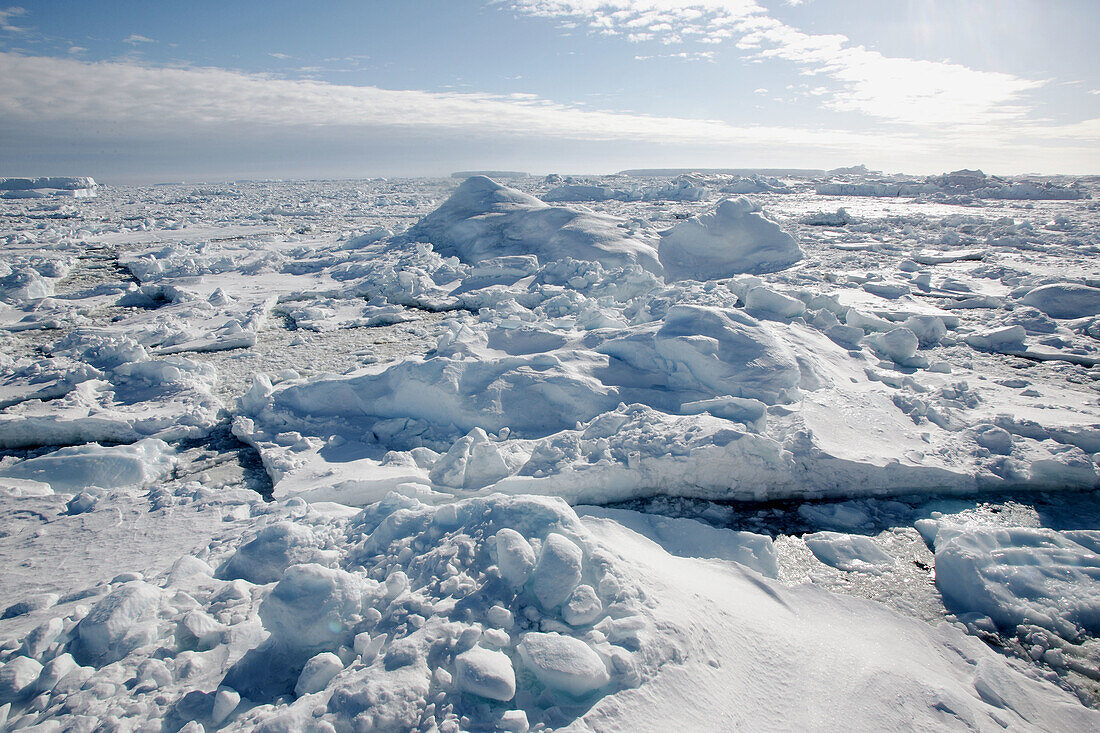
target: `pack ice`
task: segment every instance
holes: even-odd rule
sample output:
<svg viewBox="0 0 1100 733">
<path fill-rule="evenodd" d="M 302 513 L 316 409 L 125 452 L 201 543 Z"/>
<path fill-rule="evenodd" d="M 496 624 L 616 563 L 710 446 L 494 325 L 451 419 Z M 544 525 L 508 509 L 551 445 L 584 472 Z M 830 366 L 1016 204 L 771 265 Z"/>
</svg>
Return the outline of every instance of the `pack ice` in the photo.
<svg viewBox="0 0 1100 733">
<path fill-rule="evenodd" d="M 1091 181 L 1003 179 L 972 170 L 919 179 L 852 169 L 807 178 L 711 173 L 493 179 L 266 182 L 136 188 L 99 186 L 95 199 L 6 198 L 0 276 L 0 586 L 0 726 L 6 730 L 293 731 L 956 729 L 1095 730 L 1100 543 L 1089 510 L 1068 519 L 1017 514 L 1025 496 L 1096 496 L 1100 442 L 1097 283 Z M 913 601 L 908 616 L 869 599 L 892 593 Z M 0 184 L 3 191 L 38 190 L 39 179 Z"/>
</svg>

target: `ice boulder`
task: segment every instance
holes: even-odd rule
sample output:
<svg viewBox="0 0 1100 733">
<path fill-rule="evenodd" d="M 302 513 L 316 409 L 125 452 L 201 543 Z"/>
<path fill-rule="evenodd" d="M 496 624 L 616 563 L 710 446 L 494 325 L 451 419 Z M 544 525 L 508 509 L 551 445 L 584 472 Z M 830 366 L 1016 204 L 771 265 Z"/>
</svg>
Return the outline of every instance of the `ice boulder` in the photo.
<svg viewBox="0 0 1100 733">
<path fill-rule="evenodd" d="M 1057 283 L 1039 287 L 1027 293 L 1022 299 L 1023 304 L 1037 308 L 1050 317 L 1062 319 L 1071 319 L 1092 316 L 1100 314 L 1100 289 L 1076 283 Z"/>
<path fill-rule="evenodd" d="M 518 648 L 525 667 L 533 672 L 540 682 L 552 689 L 563 691 L 577 697 L 583 696 L 605 686 L 611 679 L 601 658 L 590 646 L 580 639 L 558 633 L 531 632 L 525 635 Z"/>
<path fill-rule="evenodd" d="M 559 533 L 550 533 L 545 540 L 530 583 L 532 591 L 544 609 L 552 609 L 562 604 L 572 593 L 580 581 L 583 555 L 581 549 L 572 541 Z"/>
<path fill-rule="evenodd" d="M 929 348 L 938 344 L 947 332 L 947 328 L 942 318 L 934 315 L 912 315 L 906 319 L 903 325 L 917 336 L 921 348 Z"/>
<path fill-rule="evenodd" d="M 651 243 L 629 235 L 620 225 L 624 223 L 616 218 L 560 206 L 552 206 L 532 196 L 500 184 L 484 176 L 475 176 L 464 181 L 446 202 L 415 225 L 405 235 L 406 241 L 431 243 L 440 255 L 457 257 L 464 262 L 474 264 L 483 260 L 500 256 L 534 254 L 543 262 L 571 257 L 580 260 L 598 261 L 607 266 L 638 265 L 654 273 L 661 272 L 656 251 Z"/>
<path fill-rule="evenodd" d="M 7 702 L 25 696 L 34 691 L 36 682 L 42 670 L 42 665 L 37 661 L 25 656 L 19 656 L 12 659 L 0 667 L 0 702 Z"/>
<path fill-rule="evenodd" d="M 338 656 L 330 652 L 323 652 L 314 656 L 307 662 L 300 675 L 295 687 L 295 694 L 299 696 L 316 693 L 324 689 L 328 684 L 343 668 L 343 664 Z"/>
<path fill-rule="evenodd" d="M 880 356 L 890 359 L 900 364 L 904 364 L 910 360 L 916 355 L 919 345 L 919 340 L 916 334 L 906 327 L 898 327 L 885 333 L 873 334 L 866 339 Z"/>
<path fill-rule="evenodd" d="M 504 579 L 514 587 L 522 587 L 527 581 L 535 565 L 536 560 L 534 552 L 527 540 L 516 530 L 509 528 L 502 528 L 495 534 L 495 551 L 498 566 Z"/>
<path fill-rule="evenodd" d="M 516 680 L 511 661 L 507 655 L 502 652 L 479 647 L 475 647 L 458 655 L 455 660 L 458 687 L 466 692 L 497 701 L 508 701 L 514 697 L 516 690 Z"/>
<path fill-rule="evenodd" d="M 802 252 L 796 240 L 786 232 L 757 205 L 745 197 L 724 200 L 711 212 L 688 219 L 662 235 L 659 247 L 659 258 L 669 280 L 710 280 L 730 277 L 742 273 L 769 273 L 787 268 L 802 259 Z"/>
</svg>

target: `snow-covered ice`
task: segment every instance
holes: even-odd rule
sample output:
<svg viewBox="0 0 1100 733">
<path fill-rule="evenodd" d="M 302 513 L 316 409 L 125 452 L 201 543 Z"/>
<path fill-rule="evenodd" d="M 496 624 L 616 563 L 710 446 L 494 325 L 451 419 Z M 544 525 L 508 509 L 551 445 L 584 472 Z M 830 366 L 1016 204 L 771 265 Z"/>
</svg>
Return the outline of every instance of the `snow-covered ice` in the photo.
<svg viewBox="0 0 1100 733">
<path fill-rule="evenodd" d="M 95 191 L 96 196 L 4 198 L 0 247 L 0 510 L 7 516 L 0 543 L 0 727 L 49 729 L 218 730 L 604 730 L 856 728 L 1089 730 L 1098 727 L 1100 624 L 1096 488 L 1100 487 L 1100 320 L 1093 179 L 1005 179 L 970 170 L 920 179 L 852 168 L 814 177 L 719 174 L 282 182 L 116 188 L 85 179 L 3 179 L 1 191 Z"/>
</svg>

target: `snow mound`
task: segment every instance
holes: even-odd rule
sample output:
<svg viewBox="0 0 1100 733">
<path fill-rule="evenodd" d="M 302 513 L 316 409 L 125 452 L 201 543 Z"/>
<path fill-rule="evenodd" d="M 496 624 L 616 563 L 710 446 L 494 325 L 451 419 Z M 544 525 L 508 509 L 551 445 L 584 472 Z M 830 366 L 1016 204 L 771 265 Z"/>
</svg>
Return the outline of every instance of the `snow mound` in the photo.
<svg viewBox="0 0 1100 733">
<path fill-rule="evenodd" d="M 618 219 L 583 211 L 549 205 L 532 196 L 497 183 L 483 176 L 475 176 L 464 181 L 446 202 L 411 228 L 404 236 L 408 242 L 429 242 L 441 255 L 458 257 L 462 262 L 473 263 L 497 256 L 535 254 L 541 262 L 566 258 L 597 261 L 608 266 L 638 265 L 651 272 L 660 273 L 660 267 L 653 244 L 628 234 Z"/>
<path fill-rule="evenodd" d="M 663 320 L 646 326 L 628 330 L 624 335 L 608 340 L 597 349 L 614 358 L 605 379 L 678 396 L 682 402 L 721 396 L 757 399 L 769 404 L 794 400 L 802 373 L 793 351 L 772 329 L 740 310 L 678 304 L 669 308 Z M 659 397 L 651 396 L 637 401 L 660 405 Z M 636 396 L 628 389 L 627 396 Z"/>
<path fill-rule="evenodd" d="M 719 559 L 738 563 L 771 578 L 779 577 L 778 554 L 770 536 L 715 527 L 692 519 L 676 518 L 621 509 L 602 507 L 577 507 L 580 516 L 611 519 L 659 544 L 665 551 L 673 555 L 684 557 Z"/>
<path fill-rule="evenodd" d="M 763 212 L 760 207 L 744 197 L 723 200 L 712 212 L 691 218 L 663 234 L 659 248 L 660 260 L 666 271 L 666 277 L 672 280 L 692 279 L 703 280 L 726 278 L 742 273 L 767 273 L 785 269 L 801 259 L 802 252 L 796 240 Z"/>
</svg>

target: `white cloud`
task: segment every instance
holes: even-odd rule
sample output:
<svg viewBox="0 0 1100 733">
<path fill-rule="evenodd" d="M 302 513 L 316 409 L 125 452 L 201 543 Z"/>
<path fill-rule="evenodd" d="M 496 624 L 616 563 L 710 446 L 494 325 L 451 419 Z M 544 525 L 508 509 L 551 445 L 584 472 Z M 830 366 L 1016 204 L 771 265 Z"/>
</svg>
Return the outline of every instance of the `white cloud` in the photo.
<svg viewBox="0 0 1100 733">
<path fill-rule="evenodd" d="M 695 51 L 693 52 L 679 52 L 648 55 L 635 55 L 634 59 L 638 61 L 656 59 L 670 59 L 688 61 L 704 61 L 713 62 L 716 55 L 714 51 Z"/>
<path fill-rule="evenodd" d="M 831 95 L 822 95 L 822 105 L 835 110 L 850 111 L 893 122 L 937 127 L 946 124 L 992 124 L 1024 118 L 1030 109 L 1022 103 L 1026 94 L 1046 84 L 1009 74 L 978 70 L 946 62 L 890 57 L 851 43 L 845 35 L 807 34 L 772 17 L 755 0 L 499 0 L 519 12 L 536 16 L 586 21 L 590 28 L 604 35 L 622 35 L 634 42 L 653 41 L 674 44 L 690 40 L 711 45 L 731 41 L 753 60 L 780 59 L 797 64 L 805 74 L 830 78 L 837 86 Z"/>
<path fill-rule="evenodd" d="M 156 40 L 139 34 L 132 34 L 122 42 L 131 45 L 135 45 L 149 43 L 156 43 Z"/>
<path fill-rule="evenodd" d="M 0 9 L 0 30 L 10 33 L 23 33 L 27 30 L 10 22 L 12 19 L 27 15 L 28 11 L 25 8 L 18 6 L 11 6 L 11 7 Z"/>
</svg>

